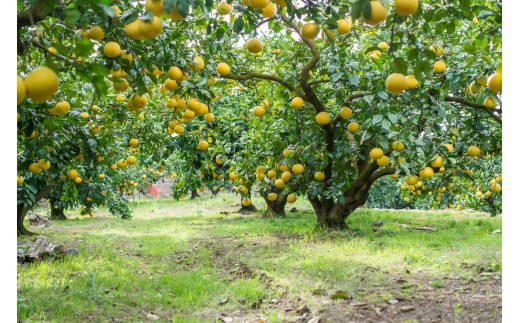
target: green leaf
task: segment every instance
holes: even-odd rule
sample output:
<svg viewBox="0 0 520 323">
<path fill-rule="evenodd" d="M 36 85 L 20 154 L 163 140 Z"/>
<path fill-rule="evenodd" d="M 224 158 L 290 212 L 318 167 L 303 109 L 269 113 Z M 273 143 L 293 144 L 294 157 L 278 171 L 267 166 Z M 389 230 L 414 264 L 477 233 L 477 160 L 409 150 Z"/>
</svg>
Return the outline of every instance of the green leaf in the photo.
<svg viewBox="0 0 520 323">
<path fill-rule="evenodd" d="M 352 7 L 352 11 L 351 13 L 353 21 L 360 18 L 361 14 L 361 8 L 362 0 L 359 0 L 353 4 Z"/>
<path fill-rule="evenodd" d="M 176 10 L 177 8 L 177 10 L 184 18 L 188 16 L 189 10 L 189 2 L 186 0 L 177 0 Z"/>
<path fill-rule="evenodd" d="M 396 57 L 394 60 L 394 64 L 396 72 L 398 72 L 402 74 L 407 74 L 408 64 L 404 59 L 400 57 Z"/>
<path fill-rule="evenodd" d="M 390 123 L 396 124 L 398 120 L 398 118 L 396 114 L 393 114 L 391 113 L 387 115 L 388 119 L 392 122 Z"/>
<path fill-rule="evenodd" d="M 77 21 L 78 21 L 81 16 L 81 15 L 80 11 L 76 8 L 72 8 L 64 11 L 62 14 L 63 19 L 67 22 L 71 24 L 73 24 Z"/>
<path fill-rule="evenodd" d="M 371 6 L 370 1 L 367 1 L 365 0 L 363 4 L 362 5 L 362 14 L 364 18 L 370 19 L 371 15 Z"/>
<path fill-rule="evenodd" d="M 165 12 L 168 14 L 172 11 L 175 6 L 177 2 L 177 0 L 164 0 L 163 3 L 163 7 Z M 211 5 L 208 7 L 212 7 L 212 3 Z"/>
<path fill-rule="evenodd" d="M 471 54 L 476 52 L 478 48 L 474 45 L 470 43 L 466 43 L 462 45 L 463 50 L 468 53 Z"/>
<path fill-rule="evenodd" d="M 466 59 L 464 67 L 467 68 L 468 68 L 473 65 L 473 64 L 476 60 L 476 57 L 475 56 L 471 56 Z"/>
<path fill-rule="evenodd" d="M 347 78 L 350 84 L 355 85 L 353 86 L 358 86 L 359 84 L 359 75 L 355 74 L 349 74 Z"/>
<path fill-rule="evenodd" d="M 239 33 L 241 32 L 244 26 L 244 22 L 242 18 L 242 16 L 238 16 L 233 25 L 233 31 L 238 34 Z"/>
</svg>

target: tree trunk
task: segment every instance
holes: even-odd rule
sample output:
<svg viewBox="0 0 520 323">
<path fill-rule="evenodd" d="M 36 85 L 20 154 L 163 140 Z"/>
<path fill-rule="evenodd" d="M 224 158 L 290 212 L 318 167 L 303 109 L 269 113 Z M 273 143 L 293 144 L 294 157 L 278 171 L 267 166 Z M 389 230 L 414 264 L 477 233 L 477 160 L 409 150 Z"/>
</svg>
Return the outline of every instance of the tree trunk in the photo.
<svg viewBox="0 0 520 323">
<path fill-rule="evenodd" d="M 197 193 L 197 190 L 192 190 L 190 199 L 194 199 L 196 198 L 201 196 Z"/>
<path fill-rule="evenodd" d="M 50 199 L 51 211 L 51 220 L 66 220 L 67 218 L 64 213 L 64 210 L 61 208 L 57 207 L 58 200 L 57 200 L 53 198 Z"/>
<path fill-rule="evenodd" d="M 212 197 L 216 197 L 220 190 L 219 189 L 219 188 L 216 189 L 210 188 L 211 194 L 212 192 Z"/>
<path fill-rule="evenodd" d="M 237 211 L 240 213 L 248 213 L 257 211 L 257 209 L 253 204 L 249 204 L 251 205 L 245 206 L 242 205 L 240 209 Z"/>
<path fill-rule="evenodd" d="M 362 190 L 357 191 L 353 194 L 349 194 L 345 195 L 345 204 L 335 202 L 331 199 L 326 199 L 322 197 L 322 199 L 308 197 L 312 205 L 317 216 L 317 228 L 322 229 L 343 230 L 348 228 L 345 221 L 358 207 L 363 205 L 368 198 L 368 185 L 365 185 Z"/>
<path fill-rule="evenodd" d="M 51 192 L 52 188 L 53 187 L 49 186 L 37 191 L 35 197 L 34 204 L 31 204 L 24 206 L 23 203 L 17 204 L 17 236 L 24 235 L 30 235 L 35 234 L 26 229 L 23 222 L 28 212 L 34 205 Z"/>
<path fill-rule="evenodd" d="M 278 194 L 278 198 L 274 201 L 269 201 L 267 192 L 264 192 L 263 197 L 266 202 L 267 206 L 267 208 L 262 217 L 262 218 L 266 219 L 271 218 L 285 217 L 286 216 L 285 211 L 285 206 L 287 203 L 287 195 L 283 194 Z"/>
</svg>

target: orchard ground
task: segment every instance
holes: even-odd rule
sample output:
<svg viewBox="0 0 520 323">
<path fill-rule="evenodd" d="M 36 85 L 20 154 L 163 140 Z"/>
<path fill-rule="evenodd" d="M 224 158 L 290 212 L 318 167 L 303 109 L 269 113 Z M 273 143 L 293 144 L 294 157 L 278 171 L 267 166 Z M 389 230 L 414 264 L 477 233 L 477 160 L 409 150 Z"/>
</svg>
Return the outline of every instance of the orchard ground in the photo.
<svg viewBox="0 0 520 323">
<path fill-rule="evenodd" d="M 288 212 L 285 219 L 260 220 L 261 213 L 240 214 L 236 196 L 220 193 L 216 198 L 204 197 L 194 200 L 158 200 L 132 202 L 133 220 L 122 220 L 112 217 L 106 209 L 98 210 L 95 217 L 80 217 L 76 211 L 65 221 L 54 221 L 51 227 L 31 229 L 69 248 L 79 248 L 79 255 L 57 260 L 18 266 L 18 319 L 33 321 L 141 321 L 214 322 L 229 318 L 234 322 L 306 322 L 315 317 L 331 322 L 399 322 L 407 320 L 425 322 L 501 322 L 501 286 L 502 282 L 501 263 L 501 217 L 490 217 L 485 214 L 454 212 L 392 211 L 358 210 L 347 219 L 348 230 L 325 233 L 314 230 L 316 218 L 308 203 L 300 198 L 295 205 L 297 212 Z M 439 231 L 426 231 L 407 228 L 403 225 L 435 228 Z M 383 225 L 375 230 L 372 221 L 384 221 Z M 256 198 L 257 207 L 264 204 Z"/>
</svg>

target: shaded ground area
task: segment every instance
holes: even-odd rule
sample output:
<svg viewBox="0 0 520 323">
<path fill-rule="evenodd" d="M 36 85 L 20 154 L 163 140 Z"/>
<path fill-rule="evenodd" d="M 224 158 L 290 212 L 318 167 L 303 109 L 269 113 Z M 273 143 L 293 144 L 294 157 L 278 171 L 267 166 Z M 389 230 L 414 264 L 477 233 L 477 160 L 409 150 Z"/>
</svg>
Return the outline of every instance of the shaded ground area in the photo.
<svg viewBox="0 0 520 323">
<path fill-rule="evenodd" d="M 134 220 L 128 221 L 118 220 L 101 210 L 94 218 L 75 217 L 66 221 L 55 221 L 51 227 L 35 230 L 70 248 L 79 248 L 79 254 L 59 261 L 47 261 L 18 267 L 18 315 L 20 320 L 39 321 L 87 321 L 260 322 L 480 322 L 501 322 L 501 233 L 501 217 L 491 218 L 483 215 L 452 212 L 375 211 L 360 210 L 348 219 L 350 230 L 343 232 L 314 232 L 315 217 L 304 202 L 295 206 L 301 211 L 289 214 L 286 219 L 260 220 L 261 212 L 245 215 L 236 213 L 236 198 L 225 195 L 212 199 L 208 198 L 192 201 L 164 201 L 134 204 Z M 412 229 L 407 226 L 438 229 L 434 231 Z M 372 221 L 384 221 L 382 226 L 373 228 Z"/>
</svg>

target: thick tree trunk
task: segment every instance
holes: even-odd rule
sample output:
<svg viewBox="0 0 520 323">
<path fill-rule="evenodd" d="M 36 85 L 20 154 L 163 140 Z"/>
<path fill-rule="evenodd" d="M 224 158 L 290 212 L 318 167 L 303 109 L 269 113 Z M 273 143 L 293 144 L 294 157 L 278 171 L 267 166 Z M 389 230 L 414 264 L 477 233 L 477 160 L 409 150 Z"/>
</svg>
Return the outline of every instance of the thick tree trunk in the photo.
<svg viewBox="0 0 520 323">
<path fill-rule="evenodd" d="M 58 200 L 57 200 L 53 198 L 50 199 L 51 211 L 51 220 L 66 220 L 67 218 L 64 213 L 64 210 L 60 208 L 57 206 Z"/>
<path fill-rule="evenodd" d="M 18 236 L 25 235 L 33 235 L 34 233 L 26 229 L 23 223 L 28 211 L 29 211 L 32 206 L 25 206 L 25 208 L 22 204 L 18 204 L 17 207 L 17 234 Z"/>
<path fill-rule="evenodd" d="M 368 198 L 368 187 L 364 185 L 363 189 L 353 194 L 347 194 L 345 197 L 345 204 L 335 202 L 331 199 L 322 198 L 321 201 L 318 197 L 312 198 L 308 196 L 310 202 L 317 216 L 317 228 L 322 229 L 344 230 L 348 228 L 345 221 L 357 208 L 365 203 Z"/>
<path fill-rule="evenodd" d="M 200 197 L 200 196 L 197 191 L 198 190 L 192 190 L 190 199 L 194 199 L 198 197 Z"/>
<path fill-rule="evenodd" d="M 53 187 L 49 186 L 37 191 L 35 198 L 35 203 L 24 206 L 23 203 L 17 205 L 17 235 L 30 235 L 35 234 L 26 229 L 23 222 L 24 222 L 25 217 L 30 209 L 38 202 L 50 193 Z"/>
<path fill-rule="evenodd" d="M 271 218 L 285 217 L 286 216 L 285 211 L 285 206 L 287 203 L 287 195 L 283 194 L 278 194 L 278 198 L 274 201 L 269 201 L 267 192 L 264 192 L 263 197 L 266 202 L 267 206 L 267 208 L 262 217 L 262 218 L 266 219 Z"/>
</svg>

